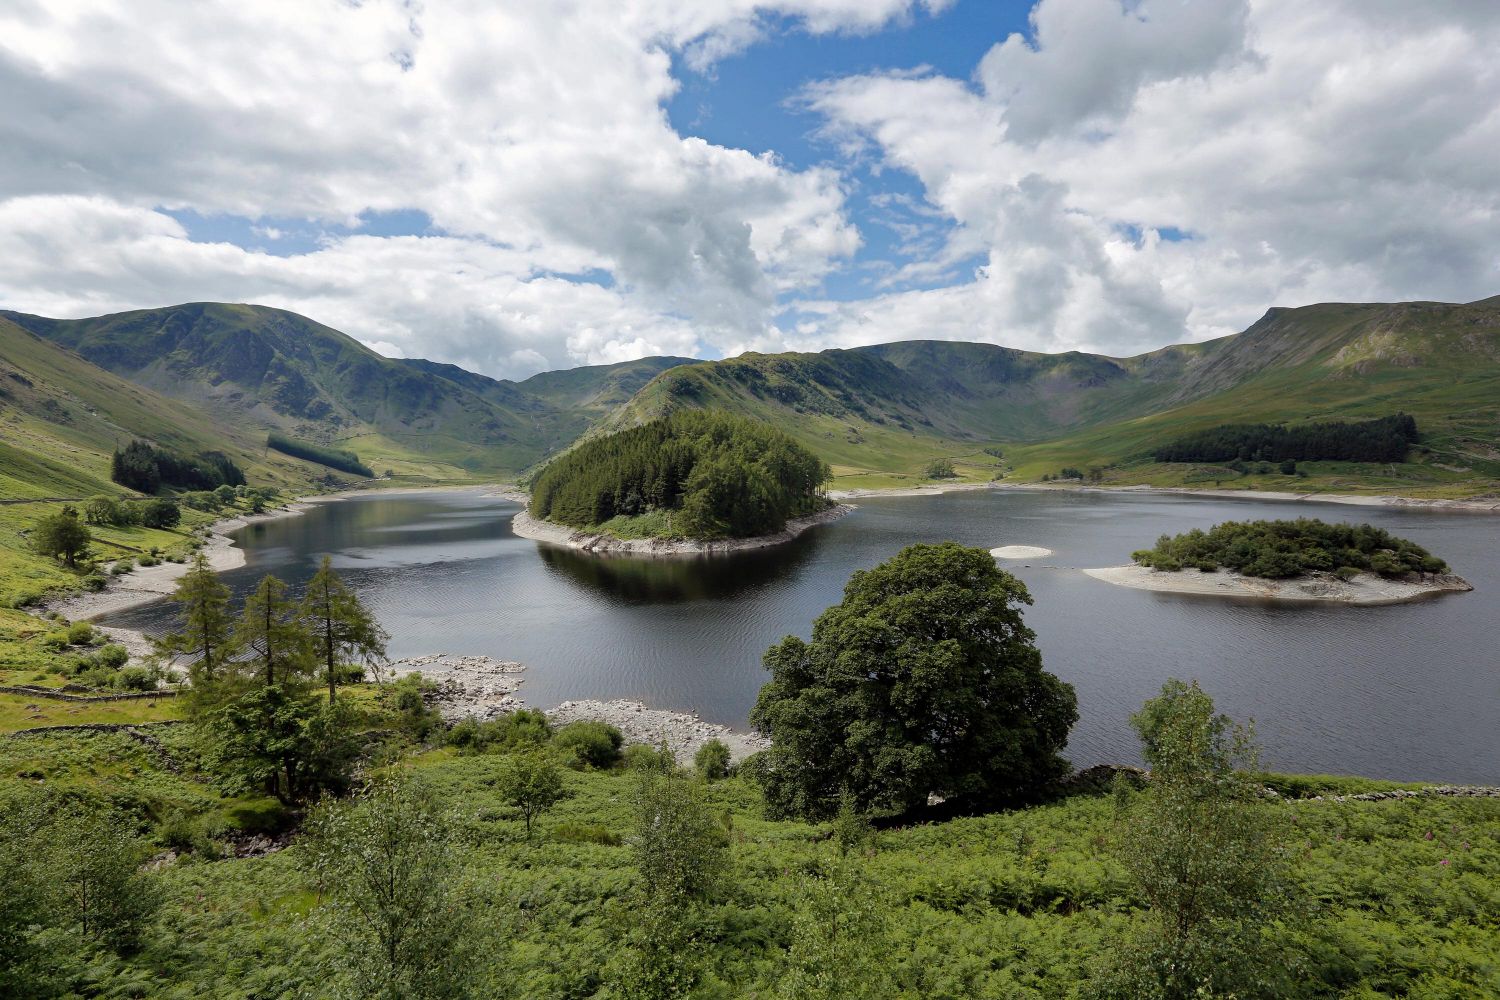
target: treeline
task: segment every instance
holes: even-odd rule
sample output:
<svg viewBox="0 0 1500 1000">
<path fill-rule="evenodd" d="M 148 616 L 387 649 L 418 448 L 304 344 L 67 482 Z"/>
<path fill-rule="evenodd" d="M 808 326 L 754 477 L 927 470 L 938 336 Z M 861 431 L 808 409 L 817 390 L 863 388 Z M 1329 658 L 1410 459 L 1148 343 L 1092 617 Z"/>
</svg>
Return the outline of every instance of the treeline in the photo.
<svg viewBox="0 0 1500 1000">
<path fill-rule="evenodd" d="M 1395 578 L 1410 573 L 1447 572 L 1447 564 L 1418 545 L 1367 524 L 1331 524 L 1315 519 L 1303 518 L 1291 521 L 1224 522 L 1207 532 L 1197 529 L 1174 536 L 1162 535 L 1154 548 L 1132 553 L 1133 560 L 1143 566 L 1170 571 L 1193 567 L 1208 573 L 1221 568 L 1256 577 L 1285 578 L 1322 570 L 1348 577 L 1364 570 Z"/>
<path fill-rule="evenodd" d="M 189 457 L 156 447 L 136 439 L 123 449 L 118 449 L 112 454 L 111 477 L 114 482 L 143 493 L 156 493 L 162 486 L 198 490 L 211 490 L 221 486 L 243 486 L 246 482 L 243 472 L 224 452 L 206 451 Z"/>
<path fill-rule="evenodd" d="M 279 432 L 273 431 L 268 434 L 267 447 L 285 454 L 353 474 L 369 478 L 374 478 L 374 471 L 361 462 L 357 454 L 352 451 L 325 446 L 289 437 Z"/>
<path fill-rule="evenodd" d="M 586 443 L 550 463 L 533 481 L 531 507 L 533 515 L 577 528 L 594 528 L 617 516 L 635 516 L 654 511 L 674 512 L 672 534 L 693 538 L 746 537 L 781 531 L 787 519 L 816 511 L 824 504 L 818 491 L 831 474 L 827 464 L 780 431 L 766 424 L 718 412 L 688 411 Z"/>
<path fill-rule="evenodd" d="M 1410 446 L 1418 440 L 1416 421 L 1409 415 L 1399 413 L 1392 416 L 1357 422 L 1332 421 L 1291 426 L 1267 424 L 1227 424 L 1185 435 L 1157 448 L 1153 456 L 1159 462 L 1225 462 L 1233 460 L 1276 462 L 1305 461 L 1402 462 Z"/>
</svg>

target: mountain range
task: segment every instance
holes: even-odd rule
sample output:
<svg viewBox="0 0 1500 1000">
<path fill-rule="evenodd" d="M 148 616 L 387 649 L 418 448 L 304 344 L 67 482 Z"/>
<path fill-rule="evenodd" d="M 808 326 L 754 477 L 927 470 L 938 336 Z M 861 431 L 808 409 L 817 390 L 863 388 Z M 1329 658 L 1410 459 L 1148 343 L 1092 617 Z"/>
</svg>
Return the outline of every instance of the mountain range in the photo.
<svg viewBox="0 0 1500 1000">
<path fill-rule="evenodd" d="M 1105 481 L 1181 484 L 1234 473 L 1156 466 L 1149 451 L 1172 436 L 1221 423 L 1353 419 L 1404 411 L 1417 417 L 1424 439 L 1408 462 L 1386 468 L 1314 467 L 1306 487 L 1373 486 L 1404 492 L 1484 493 L 1500 478 L 1500 296 L 1472 303 L 1325 304 L 1272 310 L 1241 334 L 1122 359 L 1083 353 L 1043 354 L 978 343 L 915 341 L 812 353 L 750 354 L 714 362 L 664 356 L 539 374 L 521 381 L 495 379 L 436 361 L 384 358 L 350 336 L 291 312 L 257 305 L 196 303 L 82 319 L 54 319 L 0 310 L 0 494 L 11 496 L 98 492 L 112 447 L 138 436 L 181 450 L 222 449 L 271 482 L 315 480 L 327 470 L 264 449 L 267 430 L 354 451 L 375 470 L 430 481 L 518 476 L 578 440 L 685 408 L 717 407 L 778 424 L 832 463 L 839 486 L 877 486 L 919 481 L 931 459 L 947 459 L 968 478 L 1035 479 L 1066 467 L 1096 469 Z"/>
</svg>

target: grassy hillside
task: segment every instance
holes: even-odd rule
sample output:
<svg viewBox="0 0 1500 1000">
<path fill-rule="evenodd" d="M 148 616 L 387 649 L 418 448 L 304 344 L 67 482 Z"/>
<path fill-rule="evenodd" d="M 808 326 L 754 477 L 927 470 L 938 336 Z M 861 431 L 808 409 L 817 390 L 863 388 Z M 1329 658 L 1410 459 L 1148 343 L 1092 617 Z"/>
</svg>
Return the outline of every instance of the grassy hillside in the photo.
<svg viewBox="0 0 1500 1000">
<path fill-rule="evenodd" d="M 219 449 L 230 455 L 257 484 L 302 489 L 313 480 L 312 466 L 264 452 L 264 434 L 202 409 L 164 396 L 95 366 L 79 356 L 0 318 L 0 457 L 0 501 L 52 497 L 77 498 L 97 494 L 126 492 L 109 481 L 110 456 L 114 449 L 138 437 L 183 454 Z"/>
<path fill-rule="evenodd" d="M 518 471 L 570 443 L 595 420 L 676 359 L 653 359 L 564 373 L 533 388 L 428 361 L 386 359 L 343 333 L 293 313 L 263 306 L 215 303 L 192 303 L 77 320 L 59 320 L 14 313 L 0 314 L 105 369 L 165 395 L 226 414 L 261 431 L 276 429 L 305 440 L 354 448 L 373 467 L 407 475 L 447 479 Z"/>
<path fill-rule="evenodd" d="M 915 484 L 930 458 L 951 458 L 963 478 L 1034 480 L 1067 467 L 1098 467 L 1106 483 L 1249 485 L 1303 489 L 1371 489 L 1463 495 L 1489 491 L 1500 476 L 1500 297 L 1474 303 L 1332 304 L 1273 310 L 1244 333 L 1201 344 L 1174 346 L 1124 360 L 1084 354 L 1042 355 L 989 345 L 922 341 L 810 354 L 756 355 L 680 367 L 661 374 L 610 419 L 609 427 L 627 426 L 684 408 L 720 408 L 777 423 L 834 465 L 837 486 Z M 1377 467 L 1312 462 L 1302 478 L 1154 464 L 1151 449 L 1183 433 L 1229 422 L 1289 422 L 1386 416 L 1400 410 L 1416 416 L 1424 438 L 1405 464 Z M 1001 462 L 985 449 L 1002 451 Z"/>
<path fill-rule="evenodd" d="M 755 786 L 731 778 L 709 786 L 710 805 L 730 832 L 730 874 L 719 893 L 681 918 L 692 930 L 692 948 L 675 957 L 701 977 L 691 997 L 787 997 L 783 982 L 796 971 L 889 976 L 875 995 L 894 998 L 1066 998 L 1079 996 L 1142 911 L 1112 853 L 1115 807 L 1108 796 L 1082 795 L 1038 807 L 882 831 L 869 846 L 841 860 L 827 825 L 766 821 Z M 161 856 L 150 876 L 164 903 L 134 952 L 124 959 L 69 933 L 50 938 L 56 970 L 78 995 L 240 998 L 321 996 L 339 982 L 338 958 L 349 943 L 329 931 L 329 896 L 311 871 L 311 847 L 300 837 L 264 856 L 236 857 L 225 849 L 296 821 L 269 800 L 223 796 L 201 778 L 187 726 L 158 726 L 141 732 L 57 732 L 0 738 L 0 793 L 45 789 L 115 805 Z M 1294 976 L 1300 997 L 1480 997 L 1500 991 L 1493 951 L 1500 877 L 1500 800 L 1415 798 L 1383 801 L 1298 801 L 1280 805 L 1296 823 L 1296 875 L 1311 897 L 1310 911 L 1279 931 L 1304 957 Z M 566 798 L 541 819 L 534 839 L 495 788 L 509 755 L 414 748 L 398 763 L 453 812 L 473 944 L 468 960 L 481 976 L 476 995 L 554 1000 L 611 995 L 639 934 L 638 873 L 630 843 L 635 776 L 625 769 L 564 771 Z M 1369 790 L 1389 784 L 1301 779 L 1297 789 Z"/>
</svg>

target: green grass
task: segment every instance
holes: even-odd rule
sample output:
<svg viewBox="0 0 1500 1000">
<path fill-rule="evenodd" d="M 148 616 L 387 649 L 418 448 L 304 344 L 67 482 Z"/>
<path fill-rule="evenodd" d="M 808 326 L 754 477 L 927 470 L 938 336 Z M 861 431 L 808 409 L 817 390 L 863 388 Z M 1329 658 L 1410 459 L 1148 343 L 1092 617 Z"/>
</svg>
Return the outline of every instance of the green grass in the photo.
<svg viewBox="0 0 1500 1000">
<path fill-rule="evenodd" d="M 874 935 L 856 945 L 877 955 L 897 982 L 893 998 L 1072 998 L 1131 921 L 1135 906 L 1123 871 L 1110 855 L 1114 811 L 1109 796 L 1082 796 L 1039 807 L 881 831 L 873 847 L 850 861 L 878 901 Z M 1493 948 L 1500 922 L 1500 800 L 1419 798 L 1399 801 L 1283 804 L 1294 820 L 1295 870 L 1309 897 L 1298 936 L 1310 945 L 1298 979 L 1310 996 L 1485 996 L 1500 988 Z M 594 995 L 633 924 L 629 893 L 635 879 L 630 846 L 564 841 L 558 828 L 599 827 L 621 837 L 630 833 L 632 777 L 620 771 L 564 773 L 569 797 L 541 819 L 537 838 L 528 844 L 520 817 L 499 799 L 493 783 L 504 757 L 422 752 L 403 764 L 456 813 L 469 885 L 485 921 L 477 961 L 502 965 L 498 980 L 517 995 L 547 1000 Z M 316 930 L 324 898 L 309 875 L 301 845 L 262 858 L 207 861 L 190 855 L 158 870 L 167 903 L 140 954 L 93 966 L 99 995 L 130 994 L 125 984 L 140 981 L 157 997 L 291 997 L 327 980 L 323 965 L 341 944 Z M 769 997 L 779 978 L 795 915 L 811 878 L 836 861 L 827 826 L 765 820 L 755 787 L 735 778 L 711 786 L 709 797 L 731 832 L 732 885 L 702 912 L 697 937 L 713 987 L 704 996 Z M 246 820 L 265 813 L 267 803 L 222 797 L 194 774 L 188 734 L 169 728 L 154 730 L 187 771 L 174 775 L 140 743 L 110 733 L 0 738 L 0 783 L 21 782 L 106 799 L 135 817 L 144 836 L 156 836 L 173 814 Z M 1310 778 L 1305 785 L 1370 790 L 1392 785 L 1342 778 Z"/>
</svg>

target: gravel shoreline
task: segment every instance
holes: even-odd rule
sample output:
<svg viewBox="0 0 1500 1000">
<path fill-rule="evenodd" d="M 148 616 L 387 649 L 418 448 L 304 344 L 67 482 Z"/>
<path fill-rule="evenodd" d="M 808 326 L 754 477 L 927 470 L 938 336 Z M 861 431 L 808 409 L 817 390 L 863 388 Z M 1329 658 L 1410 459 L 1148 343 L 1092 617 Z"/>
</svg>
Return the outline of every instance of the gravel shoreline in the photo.
<svg viewBox="0 0 1500 1000">
<path fill-rule="evenodd" d="M 399 677 L 418 672 L 436 687 L 425 698 L 450 724 L 469 717 L 486 722 L 527 706 L 519 693 L 526 665 L 485 656 L 437 653 L 400 659 L 387 666 L 388 676 Z M 695 714 L 652 708 L 636 700 L 569 700 L 545 712 L 555 727 L 578 721 L 598 721 L 617 727 L 627 742 L 658 746 L 664 741 L 682 763 L 690 762 L 697 750 L 710 740 L 719 739 L 727 745 L 734 762 L 768 746 L 768 741 L 755 734 L 739 732 L 721 724 L 705 722 Z"/>
<path fill-rule="evenodd" d="M 1472 591 L 1473 587 L 1461 578 L 1451 574 L 1434 574 L 1421 581 L 1389 580 L 1372 573 L 1362 573 L 1348 581 L 1322 573 L 1282 580 L 1249 577 L 1223 570 L 1207 573 L 1194 570 L 1162 571 L 1135 565 L 1082 570 L 1085 575 L 1117 586 L 1167 593 L 1237 598 L 1253 598 L 1287 602 L 1337 603 L 1360 606 L 1388 605 L 1427 599 L 1441 594 Z"/>
<path fill-rule="evenodd" d="M 556 524 L 533 517 L 527 511 L 517 512 L 512 521 L 512 529 L 518 536 L 546 543 L 560 545 L 591 553 L 645 556 L 683 556 L 714 555 L 760 549 L 786 543 L 813 527 L 839 519 L 854 509 L 851 505 L 839 504 L 829 509 L 809 516 L 788 520 L 783 531 L 770 535 L 708 541 L 653 539 L 621 539 L 606 534 L 592 533 Z"/>
</svg>

